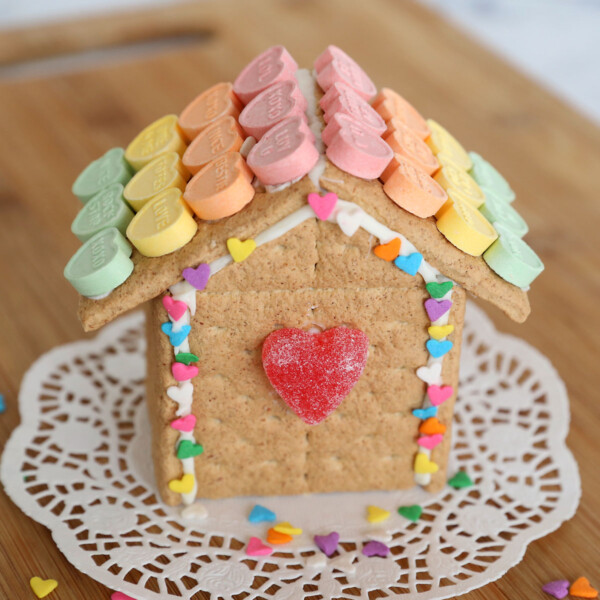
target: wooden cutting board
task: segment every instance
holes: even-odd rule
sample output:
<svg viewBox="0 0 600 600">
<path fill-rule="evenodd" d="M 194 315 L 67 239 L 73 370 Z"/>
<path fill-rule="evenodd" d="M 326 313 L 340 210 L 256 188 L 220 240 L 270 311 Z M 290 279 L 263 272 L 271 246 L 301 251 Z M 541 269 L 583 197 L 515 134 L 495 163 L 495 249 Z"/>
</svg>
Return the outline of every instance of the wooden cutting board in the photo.
<svg viewBox="0 0 600 600">
<path fill-rule="evenodd" d="M 544 598 L 539 586 L 552 579 L 588 576 L 600 586 L 598 551 L 600 547 L 600 452 L 598 436 L 600 409 L 596 382 L 600 352 L 596 308 L 600 290 L 600 255 L 597 230 L 600 214 L 596 175 L 600 161 L 600 132 L 594 125 L 425 9 L 409 2 L 332 0 L 197 3 L 1 34 L 0 43 L 0 290 L 0 387 L 9 407 L 0 418 L 0 448 L 18 422 L 17 395 L 21 378 L 32 361 L 52 347 L 84 337 L 76 316 L 76 294 L 62 277 L 62 268 L 79 244 L 68 229 L 80 205 L 70 193 L 70 185 L 82 167 L 112 146 L 125 145 L 147 123 L 168 112 L 179 112 L 192 97 L 216 81 L 233 78 L 252 57 L 271 44 L 284 43 L 302 66 L 308 66 L 328 43 L 336 43 L 356 58 L 378 85 L 397 88 L 425 114 L 445 124 L 467 146 L 489 158 L 512 181 L 518 197 L 517 205 L 532 229 L 527 239 L 546 262 L 546 270 L 531 290 L 532 317 L 520 327 L 488 308 L 499 328 L 522 337 L 550 358 L 567 383 L 571 398 L 572 420 L 569 443 L 581 467 L 583 497 L 577 516 L 550 536 L 530 545 L 523 562 L 498 581 L 463 597 L 470 600 Z M 73 569 L 57 549 L 46 529 L 29 519 L 0 491 L 0 597 L 19 599 L 33 598 L 27 582 L 32 575 L 52 576 L 61 584 L 51 597 L 57 600 L 107 600 L 110 591 Z"/>
</svg>

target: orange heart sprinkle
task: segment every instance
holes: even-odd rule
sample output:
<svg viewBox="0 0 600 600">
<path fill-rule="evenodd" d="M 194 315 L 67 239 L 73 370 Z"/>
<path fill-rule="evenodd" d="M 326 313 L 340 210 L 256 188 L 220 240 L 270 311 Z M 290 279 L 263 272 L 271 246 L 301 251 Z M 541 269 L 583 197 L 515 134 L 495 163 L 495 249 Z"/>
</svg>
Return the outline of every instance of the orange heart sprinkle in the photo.
<svg viewBox="0 0 600 600">
<path fill-rule="evenodd" d="M 279 532 L 272 528 L 269 528 L 267 535 L 267 542 L 271 544 L 285 544 L 290 542 L 293 538 L 292 536 L 284 533 Z"/>
<path fill-rule="evenodd" d="M 577 597 L 582 598 L 590 599 L 597 598 L 599 593 L 596 589 L 592 587 L 588 579 L 584 577 L 580 577 L 572 584 L 569 590 L 570 595 Z"/>
<path fill-rule="evenodd" d="M 447 427 L 442 423 L 435 417 L 431 417 L 422 422 L 419 428 L 419 432 L 426 435 L 441 434 L 445 433 Z"/>
<path fill-rule="evenodd" d="M 401 242 L 400 238 L 395 238 L 386 244 L 379 245 L 374 247 L 373 251 L 376 256 L 383 259 L 387 261 L 392 261 L 398 257 L 401 245 Z"/>
</svg>

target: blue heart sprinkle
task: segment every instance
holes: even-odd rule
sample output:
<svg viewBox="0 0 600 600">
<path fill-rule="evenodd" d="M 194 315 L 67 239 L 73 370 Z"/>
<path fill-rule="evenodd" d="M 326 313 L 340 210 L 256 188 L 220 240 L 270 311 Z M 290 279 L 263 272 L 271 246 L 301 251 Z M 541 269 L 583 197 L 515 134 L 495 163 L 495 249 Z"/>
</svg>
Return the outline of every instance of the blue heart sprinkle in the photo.
<svg viewBox="0 0 600 600">
<path fill-rule="evenodd" d="M 443 356 L 450 351 L 453 346 L 452 342 L 448 340 L 440 341 L 431 339 L 426 342 L 427 349 L 432 357 L 438 358 Z"/>
<path fill-rule="evenodd" d="M 423 256 L 419 253 L 412 253 L 406 256 L 398 256 L 394 261 L 394 263 L 398 268 L 412 276 L 416 275 L 423 259 Z"/>
<path fill-rule="evenodd" d="M 276 517 L 275 513 L 263 506 L 259 505 L 255 505 L 252 510 L 248 518 L 251 523 L 274 522 Z"/>
<path fill-rule="evenodd" d="M 160 329 L 169 336 L 170 342 L 173 346 L 178 346 L 182 344 L 189 334 L 191 330 L 191 325 L 183 325 L 179 331 L 173 332 L 173 323 L 169 321 L 162 324 Z"/>
<path fill-rule="evenodd" d="M 424 409 L 414 409 L 412 412 L 414 416 L 418 418 L 424 420 L 436 416 L 437 412 L 437 406 L 432 406 Z"/>
</svg>

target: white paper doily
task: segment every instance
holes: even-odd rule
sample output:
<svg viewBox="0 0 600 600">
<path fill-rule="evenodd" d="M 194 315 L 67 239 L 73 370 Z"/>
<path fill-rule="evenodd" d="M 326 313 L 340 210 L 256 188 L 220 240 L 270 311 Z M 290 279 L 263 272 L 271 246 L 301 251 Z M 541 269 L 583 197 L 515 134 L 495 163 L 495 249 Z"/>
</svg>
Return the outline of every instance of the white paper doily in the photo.
<svg viewBox="0 0 600 600">
<path fill-rule="evenodd" d="M 566 388 L 547 359 L 521 340 L 497 333 L 481 309 L 468 305 L 461 361 L 461 381 L 456 413 L 450 475 L 462 468 L 475 480 L 476 486 L 458 491 L 448 487 L 435 497 L 423 491 L 347 493 L 289 497 L 243 498 L 203 502 L 209 517 L 196 523 L 182 518 L 179 508 L 164 507 L 154 494 L 148 423 L 144 403 L 144 362 L 143 315 L 138 313 L 122 318 L 104 329 L 94 340 L 74 343 L 54 349 L 39 359 L 26 374 L 20 393 L 21 425 L 15 430 L 4 451 L 0 474 L 8 494 L 28 515 L 49 528 L 59 548 L 75 567 L 114 590 L 119 590 L 141 600 L 190 599 L 201 591 L 226 599 L 370 598 L 369 591 L 382 590 L 390 597 L 437 599 L 458 595 L 498 578 L 521 559 L 528 543 L 552 531 L 574 514 L 581 494 L 577 464 L 564 443 L 570 421 Z M 287 520 L 304 529 L 304 533 L 272 556 L 256 559 L 245 556 L 245 544 L 252 535 L 265 539 L 268 524 L 252 525 L 246 517 L 256 501 L 276 511 L 278 520 Z M 365 520 L 365 509 L 370 503 L 392 511 L 392 517 L 378 528 L 393 552 L 386 558 L 362 556 L 361 549 L 376 528 Z M 343 543 L 323 567 L 311 566 L 309 559 L 316 549 L 311 536 L 337 530 Z M 395 512 L 400 505 L 422 504 L 424 512 L 418 523 L 412 523 Z"/>
</svg>

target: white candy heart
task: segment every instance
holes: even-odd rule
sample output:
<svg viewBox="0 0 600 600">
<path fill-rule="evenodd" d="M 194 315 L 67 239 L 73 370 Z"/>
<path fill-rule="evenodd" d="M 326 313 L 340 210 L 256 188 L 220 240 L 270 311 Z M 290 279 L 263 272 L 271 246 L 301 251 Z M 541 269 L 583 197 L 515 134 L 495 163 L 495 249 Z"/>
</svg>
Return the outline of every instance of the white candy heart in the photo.
<svg viewBox="0 0 600 600">
<path fill-rule="evenodd" d="M 322 552 L 317 552 L 315 555 L 311 556 L 306 559 L 306 567 L 315 571 L 322 571 L 325 567 L 327 563 L 327 557 Z"/>
<path fill-rule="evenodd" d="M 435 363 L 429 366 L 423 366 L 417 369 L 416 372 L 417 375 L 421 380 L 430 385 L 437 384 L 441 384 L 441 373 L 442 367 L 441 363 Z"/>
<path fill-rule="evenodd" d="M 178 404 L 178 408 L 176 412 L 176 416 L 184 416 L 190 413 L 193 399 L 193 385 L 190 381 L 186 381 L 177 386 L 170 386 L 167 390 L 167 395 Z"/>
<path fill-rule="evenodd" d="M 379 541 L 383 543 L 389 543 L 392 539 L 392 532 L 387 529 L 380 529 L 372 528 L 374 529 L 369 529 L 362 532 L 364 537 L 369 540 Z"/>
<path fill-rule="evenodd" d="M 206 519 L 208 515 L 208 511 L 204 505 L 199 503 L 194 503 L 184 508 L 181 512 L 181 516 L 186 520 L 193 521 L 201 521 Z"/>
<path fill-rule="evenodd" d="M 337 569 L 347 574 L 351 574 L 355 573 L 356 569 L 356 565 L 353 564 L 354 559 L 356 558 L 357 554 L 356 552 L 349 552 L 351 553 L 344 554 L 330 561 L 330 566 L 333 569 Z"/>
<path fill-rule="evenodd" d="M 361 210 L 349 209 L 350 210 L 345 209 L 337 213 L 337 221 L 340 228 L 344 234 L 350 237 L 358 230 L 363 214 Z"/>
</svg>

